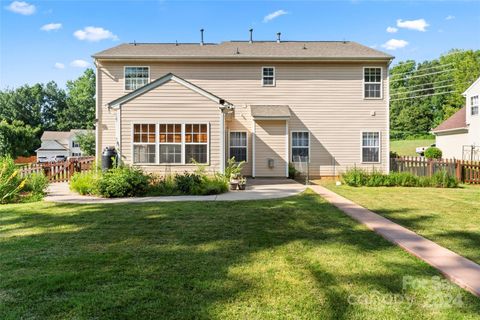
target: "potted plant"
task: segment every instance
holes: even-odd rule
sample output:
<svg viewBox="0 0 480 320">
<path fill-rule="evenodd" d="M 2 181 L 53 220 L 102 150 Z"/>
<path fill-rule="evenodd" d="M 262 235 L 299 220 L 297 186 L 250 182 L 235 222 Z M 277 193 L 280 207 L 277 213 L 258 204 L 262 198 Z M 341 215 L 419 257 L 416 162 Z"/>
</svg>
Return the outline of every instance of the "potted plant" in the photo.
<svg viewBox="0 0 480 320">
<path fill-rule="evenodd" d="M 230 177 L 230 190 L 236 190 L 238 185 L 239 185 L 239 175 L 237 174 L 232 174 Z"/>
<path fill-rule="evenodd" d="M 239 180 L 238 185 L 239 190 L 245 190 L 246 188 L 246 179 L 245 177 L 241 177 Z"/>
</svg>

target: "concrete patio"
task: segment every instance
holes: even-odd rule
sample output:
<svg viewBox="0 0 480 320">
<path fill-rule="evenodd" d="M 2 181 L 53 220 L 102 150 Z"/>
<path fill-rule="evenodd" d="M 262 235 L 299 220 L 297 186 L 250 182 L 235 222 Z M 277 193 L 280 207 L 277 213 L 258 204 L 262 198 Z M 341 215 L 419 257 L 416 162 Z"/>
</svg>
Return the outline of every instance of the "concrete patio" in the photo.
<svg viewBox="0 0 480 320">
<path fill-rule="evenodd" d="M 144 197 L 122 198 L 104 198 L 92 196 L 83 196 L 74 192 L 69 189 L 68 183 L 54 183 L 50 184 L 45 201 L 66 203 L 85 204 L 114 203 L 138 203 L 161 202 L 188 201 L 231 201 L 256 200 L 282 198 L 292 196 L 303 192 L 307 187 L 291 179 L 278 179 L 274 178 L 270 179 L 248 179 L 247 187 L 245 191 L 230 191 L 226 193 L 218 195 L 200 196 L 166 196 Z"/>
</svg>

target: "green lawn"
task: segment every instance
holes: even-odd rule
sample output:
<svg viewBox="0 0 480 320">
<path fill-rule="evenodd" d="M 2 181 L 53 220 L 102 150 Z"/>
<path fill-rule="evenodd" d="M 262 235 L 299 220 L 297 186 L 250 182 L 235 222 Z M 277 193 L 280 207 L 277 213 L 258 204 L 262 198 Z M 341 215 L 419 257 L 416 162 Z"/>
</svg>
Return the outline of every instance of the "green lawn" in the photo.
<svg viewBox="0 0 480 320">
<path fill-rule="evenodd" d="M 427 147 L 434 143 L 435 143 L 435 139 L 419 139 L 417 140 L 391 140 L 390 143 L 390 150 L 396 152 L 401 156 L 418 156 L 415 151 L 416 147 Z"/>
<path fill-rule="evenodd" d="M 385 217 L 402 225 L 415 232 L 480 264 L 480 186 L 466 186 L 454 189 L 428 188 L 376 187 L 351 187 L 344 185 L 338 187 L 332 182 L 325 182 L 324 185 L 333 191 Z"/>
<path fill-rule="evenodd" d="M 440 308 L 430 303 L 435 295 L 428 286 L 402 289 L 402 280 L 405 275 L 418 280 L 427 280 L 439 275 L 434 269 L 355 222 L 308 190 L 305 194 L 285 199 L 242 202 L 215 202 L 100 205 L 72 205 L 43 203 L 0 206 L 0 319 L 153 319 L 452 319 L 475 319 L 480 313 L 480 299 L 457 287 L 448 292 L 454 296 L 461 295 L 462 305 Z M 360 297 L 374 298 L 370 304 L 349 304 Z M 390 299 L 407 295 L 413 300 Z"/>
</svg>

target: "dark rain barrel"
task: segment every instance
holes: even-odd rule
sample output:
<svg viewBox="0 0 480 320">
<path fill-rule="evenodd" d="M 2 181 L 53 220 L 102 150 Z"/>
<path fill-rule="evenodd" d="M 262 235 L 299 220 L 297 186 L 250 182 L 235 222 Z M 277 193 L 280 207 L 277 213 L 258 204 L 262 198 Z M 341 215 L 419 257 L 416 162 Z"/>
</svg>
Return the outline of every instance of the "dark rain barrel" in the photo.
<svg viewBox="0 0 480 320">
<path fill-rule="evenodd" d="M 106 147 L 103 152 L 102 155 L 102 171 L 104 171 L 113 168 L 115 159 L 116 159 L 117 154 L 114 147 Z"/>
</svg>

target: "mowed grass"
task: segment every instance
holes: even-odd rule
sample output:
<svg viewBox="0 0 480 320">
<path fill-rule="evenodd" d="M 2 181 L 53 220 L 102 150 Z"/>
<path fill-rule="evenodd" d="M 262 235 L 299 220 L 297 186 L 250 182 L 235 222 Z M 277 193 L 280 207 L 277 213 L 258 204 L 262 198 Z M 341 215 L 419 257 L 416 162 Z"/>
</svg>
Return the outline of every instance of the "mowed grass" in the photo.
<svg viewBox="0 0 480 320">
<path fill-rule="evenodd" d="M 415 151 L 417 147 L 427 147 L 435 143 L 435 139 L 420 139 L 416 140 L 390 140 L 390 150 L 396 153 L 401 156 L 419 156 Z"/>
<path fill-rule="evenodd" d="M 300 319 L 475 319 L 480 313 L 480 299 L 455 286 L 448 293 L 455 297 L 460 294 L 462 304 L 443 308 L 431 303 L 435 292 L 423 286 L 402 288 L 403 276 L 409 276 L 420 282 L 439 275 L 434 269 L 355 222 L 312 192 L 308 191 L 301 195 L 285 199 L 242 202 L 194 202 L 120 205 L 74 205 L 42 203 L 0 206 L 0 319 Z M 413 300 L 391 299 L 408 294 Z"/>
<path fill-rule="evenodd" d="M 453 189 L 433 188 L 380 187 L 351 187 L 346 185 L 336 186 L 334 182 L 321 182 L 329 189 L 421 235 L 451 250 L 480 264 L 480 186 L 465 185 L 460 188 Z"/>
</svg>

